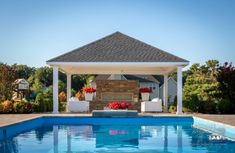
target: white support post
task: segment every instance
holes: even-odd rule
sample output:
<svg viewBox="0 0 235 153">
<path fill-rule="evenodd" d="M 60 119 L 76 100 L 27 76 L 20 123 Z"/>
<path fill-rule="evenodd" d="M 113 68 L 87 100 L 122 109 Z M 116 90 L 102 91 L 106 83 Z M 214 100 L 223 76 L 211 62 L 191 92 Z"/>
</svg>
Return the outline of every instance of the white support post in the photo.
<svg viewBox="0 0 235 153">
<path fill-rule="evenodd" d="M 164 112 L 167 113 L 168 111 L 168 75 L 164 75 L 164 79 L 163 90 L 163 96 L 164 108 Z"/>
<path fill-rule="evenodd" d="M 68 74 L 67 72 L 67 103 L 71 97 L 71 74 Z"/>
<path fill-rule="evenodd" d="M 67 104 L 66 111 L 69 112 L 69 107 L 68 109 L 69 105 L 69 100 L 71 97 L 71 74 L 67 73 Z"/>
<path fill-rule="evenodd" d="M 182 67 L 177 67 L 177 110 L 176 114 L 178 115 L 182 114 Z"/>
<path fill-rule="evenodd" d="M 58 108 L 58 66 L 53 66 L 53 112 L 54 114 L 59 113 Z"/>
</svg>

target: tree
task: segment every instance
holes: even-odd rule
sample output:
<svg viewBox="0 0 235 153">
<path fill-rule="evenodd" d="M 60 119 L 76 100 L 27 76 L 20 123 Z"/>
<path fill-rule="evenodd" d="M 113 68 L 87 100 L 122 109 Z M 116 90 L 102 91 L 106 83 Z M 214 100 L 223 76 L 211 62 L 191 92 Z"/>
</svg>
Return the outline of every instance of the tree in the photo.
<svg viewBox="0 0 235 153">
<path fill-rule="evenodd" d="M 71 87 L 76 91 L 78 91 L 83 88 L 86 83 L 86 75 L 72 75 L 72 86 Z"/>
<path fill-rule="evenodd" d="M 64 91 L 65 93 L 66 89 L 66 85 L 63 81 L 59 80 L 58 83 L 58 88 L 59 92 L 60 92 Z"/>
<path fill-rule="evenodd" d="M 36 69 L 33 67 L 29 67 L 26 65 L 19 65 L 15 64 L 11 66 L 14 67 L 16 72 L 16 77 L 18 78 L 22 78 L 27 79 L 32 75 L 33 75 Z"/>
<path fill-rule="evenodd" d="M 188 70 L 184 71 L 182 73 L 182 78 L 183 86 L 186 81 L 187 77 L 191 72 Z M 176 82 L 177 80 L 177 73 L 175 72 L 176 73 L 172 73 L 169 77 L 173 78 Z"/>
<path fill-rule="evenodd" d="M 216 78 L 219 83 L 220 96 L 222 99 L 220 103 L 219 108 L 221 113 L 235 113 L 235 67 L 231 65 L 233 64 L 232 63 L 228 64 L 227 62 L 222 66 L 220 66 L 218 70 L 218 75 L 217 73 Z"/>
<path fill-rule="evenodd" d="M 216 107 L 218 100 L 218 96 L 219 92 L 218 88 L 219 84 L 215 77 L 215 75 L 213 75 L 217 73 L 218 63 L 218 61 L 214 60 L 208 60 L 205 65 L 200 66 L 200 64 L 194 64 L 190 67 L 189 71 L 190 71 L 185 83 L 183 90 L 184 95 L 184 105 L 190 109 L 197 112 L 206 113 L 215 113 L 216 111 Z"/>
<path fill-rule="evenodd" d="M 16 73 L 14 68 L 13 68 L 8 65 L 4 64 L 0 66 L 0 99 L 1 101 L 6 100 L 10 100 L 12 99 L 13 83 L 15 81 L 16 77 L 15 78 Z"/>
<path fill-rule="evenodd" d="M 31 89 L 35 92 L 38 93 L 43 92 L 43 86 L 41 82 L 40 83 L 39 79 L 36 79 L 34 83 L 35 84 L 33 84 Z"/>
<path fill-rule="evenodd" d="M 42 67 L 40 68 L 39 68 L 36 70 L 34 75 L 34 79 L 38 79 L 41 83 L 47 87 L 51 85 L 52 85 L 53 79 L 53 69 L 49 67 Z"/>
</svg>

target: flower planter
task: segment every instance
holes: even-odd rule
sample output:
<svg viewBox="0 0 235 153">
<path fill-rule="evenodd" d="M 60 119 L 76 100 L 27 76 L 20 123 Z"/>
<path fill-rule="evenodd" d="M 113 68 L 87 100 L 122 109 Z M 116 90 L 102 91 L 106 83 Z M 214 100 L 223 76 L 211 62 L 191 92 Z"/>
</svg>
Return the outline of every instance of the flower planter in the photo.
<svg viewBox="0 0 235 153">
<path fill-rule="evenodd" d="M 93 93 L 85 93 L 85 100 L 88 101 L 92 101 L 93 99 Z"/>
<path fill-rule="evenodd" d="M 141 93 L 142 101 L 148 101 L 149 99 L 150 93 Z"/>
</svg>

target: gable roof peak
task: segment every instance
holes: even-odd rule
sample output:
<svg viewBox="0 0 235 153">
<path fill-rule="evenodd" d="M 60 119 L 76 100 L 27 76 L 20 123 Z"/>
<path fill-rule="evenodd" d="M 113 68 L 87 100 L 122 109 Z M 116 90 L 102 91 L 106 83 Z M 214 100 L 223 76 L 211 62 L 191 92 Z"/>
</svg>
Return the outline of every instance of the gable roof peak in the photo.
<svg viewBox="0 0 235 153">
<path fill-rule="evenodd" d="M 186 60 L 164 51 L 148 44 L 117 31 L 116 32 L 90 43 L 86 45 L 59 56 L 49 60 L 46 62 L 184 62 L 188 63 L 188 61 Z"/>
</svg>

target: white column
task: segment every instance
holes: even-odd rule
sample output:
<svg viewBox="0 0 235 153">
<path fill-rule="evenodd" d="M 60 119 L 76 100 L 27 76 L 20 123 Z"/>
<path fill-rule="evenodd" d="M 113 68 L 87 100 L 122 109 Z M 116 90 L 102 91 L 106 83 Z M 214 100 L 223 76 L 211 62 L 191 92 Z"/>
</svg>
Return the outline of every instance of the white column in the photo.
<svg viewBox="0 0 235 153">
<path fill-rule="evenodd" d="M 58 110 L 58 66 L 53 66 L 53 113 L 59 113 Z"/>
<path fill-rule="evenodd" d="M 67 100 L 66 111 L 69 112 L 69 100 L 71 97 L 71 74 L 67 73 Z"/>
<path fill-rule="evenodd" d="M 163 90 L 163 96 L 164 108 L 164 112 L 168 112 L 168 75 L 164 75 L 164 79 Z"/>
<path fill-rule="evenodd" d="M 69 100 L 70 97 L 71 99 L 71 74 L 68 74 L 67 72 L 67 103 Z"/>
<path fill-rule="evenodd" d="M 177 110 L 176 114 L 178 115 L 182 114 L 182 67 L 177 67 Z"/>
</svg>

